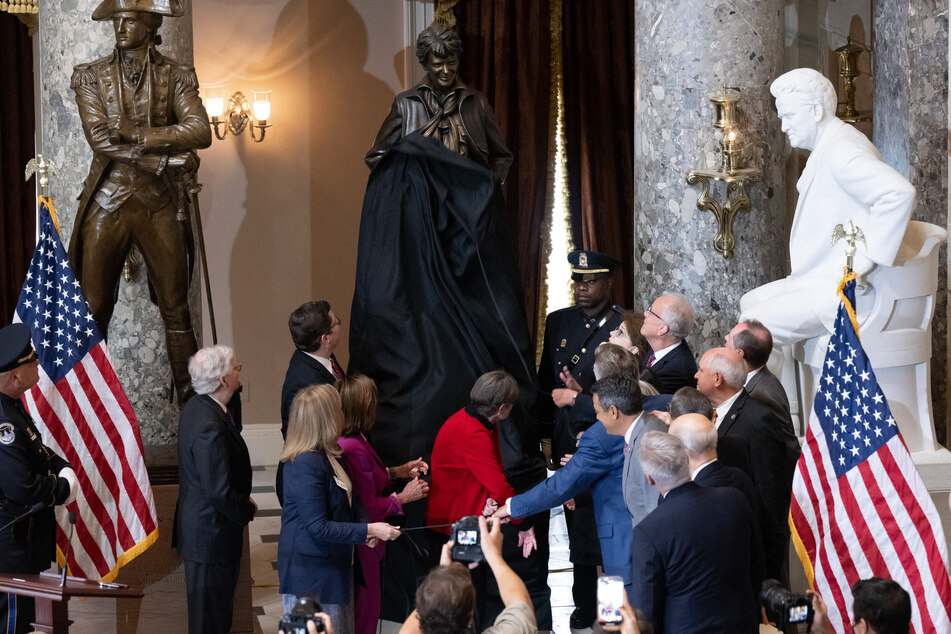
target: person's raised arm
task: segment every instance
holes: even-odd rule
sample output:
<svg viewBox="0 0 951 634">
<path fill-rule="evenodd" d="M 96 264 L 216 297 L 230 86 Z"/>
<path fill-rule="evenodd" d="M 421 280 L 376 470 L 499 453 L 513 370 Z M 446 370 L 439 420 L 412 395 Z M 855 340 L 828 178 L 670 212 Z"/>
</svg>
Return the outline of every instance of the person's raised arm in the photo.
<svg viewBox="0 0 951 634">
<path fill-rule="evenodd" d="M 502 546 L 503 536 L 501 530 L 501 522 L 494 520 L 490 531 L 485 517 L 479 517 L 481 544 L 483 554 L 495 577 L 499 590 L 500 597 L 506 607 L 516 603 L 524 603 L 532 607 L 530 595 L 525 585 L 515 572 L 509 567 L 502 557 Z"/>
</svg>

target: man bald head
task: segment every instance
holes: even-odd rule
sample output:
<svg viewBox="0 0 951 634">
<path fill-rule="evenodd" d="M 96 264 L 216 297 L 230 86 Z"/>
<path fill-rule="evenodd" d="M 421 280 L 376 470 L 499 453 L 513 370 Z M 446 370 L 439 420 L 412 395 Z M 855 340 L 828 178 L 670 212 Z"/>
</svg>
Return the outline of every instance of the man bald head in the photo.
<svg viewBox="0 0 951 634">
<path fill-rule="evenodd" d="M 671 422 L 668 432 L 680 438 L 687 452 L 691 474 L 698 467 L 711 461 L 717 459 L 717 432 L 711 419 L 699 414 L 685 414 L 675 419 Z"/>
</svg>

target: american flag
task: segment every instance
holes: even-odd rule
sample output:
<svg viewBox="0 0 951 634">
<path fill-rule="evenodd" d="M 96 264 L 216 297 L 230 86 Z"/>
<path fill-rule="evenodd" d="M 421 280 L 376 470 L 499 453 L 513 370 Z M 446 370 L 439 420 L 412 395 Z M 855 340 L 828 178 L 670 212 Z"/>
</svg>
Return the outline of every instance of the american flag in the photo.
<svg viewBox="0 0 951 634">
<path fill-rule="evenodd" d="M 850 273 L 840 285 L 840 305 L 806 435 L 805 443 L 794 477 L 790 521 L 794 543 L 812 585 L 827 603 L 830 621 L 838 633 L 850 631 L 851 584 L 873 576 L 893 579 L 909 593 L 912 601 L 913 631 L 924 634 L 951 633 L 951 583 L 948 576 L 946 543 L 938 513 L 915 466 L 859 340 L 854 314 L 855 275 Z"/>
<path fill-rule="evenodd" d="M 57 507 L 57 557 L 62 565 L 69 532 L 68 511 L 76 511 L 77 518 L 68 565 L 71 575 L 108 581 L 115 577 L 119 569 L 157 540 L 157 517 L 145 465 L 137 420 L 110 362 L 108 350 L 89 311 L 51 217 L 51 202 L 40 198 L 40 237 L 13 318 L 29 326 L 40 363 L 38 384 L 23 396 L 24 403 L 40 430 L 45 444 L 71 464 L 78 477 L 80 492 L 68 509 Z"/>
</svg>

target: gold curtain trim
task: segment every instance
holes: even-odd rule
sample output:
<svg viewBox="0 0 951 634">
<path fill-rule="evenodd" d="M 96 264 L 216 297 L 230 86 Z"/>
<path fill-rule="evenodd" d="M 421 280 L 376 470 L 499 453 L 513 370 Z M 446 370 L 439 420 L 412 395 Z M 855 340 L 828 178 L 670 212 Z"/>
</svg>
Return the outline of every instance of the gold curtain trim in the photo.
<svg viewBox="0 0 951 634">
<path fill-rule="evenodd" d="M 548 166 L 546 186 L 546 215 L 541 228 L 542 246 L 538 303 L 536 337 L 536 367 L 540 360 L 543 347 L 549 288 L 549 276 L 548 265 L 551 255 L 551 233 L 555 209 L 562 209 L 569 228 L 570 226 L 570 213 L 568 209 L 567 168 L 564 152 L 559 158 L 556 151 L 559 145 L 564 146 L 564 108 L 562 39 L 563 31 L 563 0 L 550 0 L 550 70 L 551 74 Z M 555 196 L 555 178 L 558 173 L 564 175 L 563 181 L 565 185 L 557 200 Z M 573 249 L 569 235 L 569 246 Z"/>
<path fill-rule="evenodd" d="M 442 23 L 454 28 L 457 22 L 454 13 L 454 7 L 461 0 L 437 0 L 433 21 L 435 23 Z"/>
</svg>

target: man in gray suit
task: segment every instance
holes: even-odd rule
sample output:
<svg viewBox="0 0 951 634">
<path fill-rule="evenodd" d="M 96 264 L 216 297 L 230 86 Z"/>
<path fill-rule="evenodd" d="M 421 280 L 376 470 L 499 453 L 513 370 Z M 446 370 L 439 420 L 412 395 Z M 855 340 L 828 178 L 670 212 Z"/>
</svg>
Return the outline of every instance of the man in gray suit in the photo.
<svg viewBox="0 0 951 634">
<path fill-rule="evenodd" d="M 649 431 L 666 432 L 666 426 L 657 418 L 642 411 L 642 398 L 637 378 L 629 373 L 608 376 L 596 382 L 591 390 L 594 395 L 594 406 L 598 417 L 609 434 L 625 437 L 625 452 L 622 485 L 626 505 L 635 526 L 657 506 L 658 496 L 641 469 L 637 454 L 643 436 Z"/>
<path fill-rule="evenodd" d="M 787 394 L 780 381 L 766 366 L 773 346 L 772 336 L 768 328 L 759 320 L 743 320 L 738 323 L 725 338 L 726 348 L 733 351 L 744 360 L 748 372 L 745 387 L 752 398 L 769 409 L 782 421 L 784 430 L 795 436 Z"/>
</svg>

